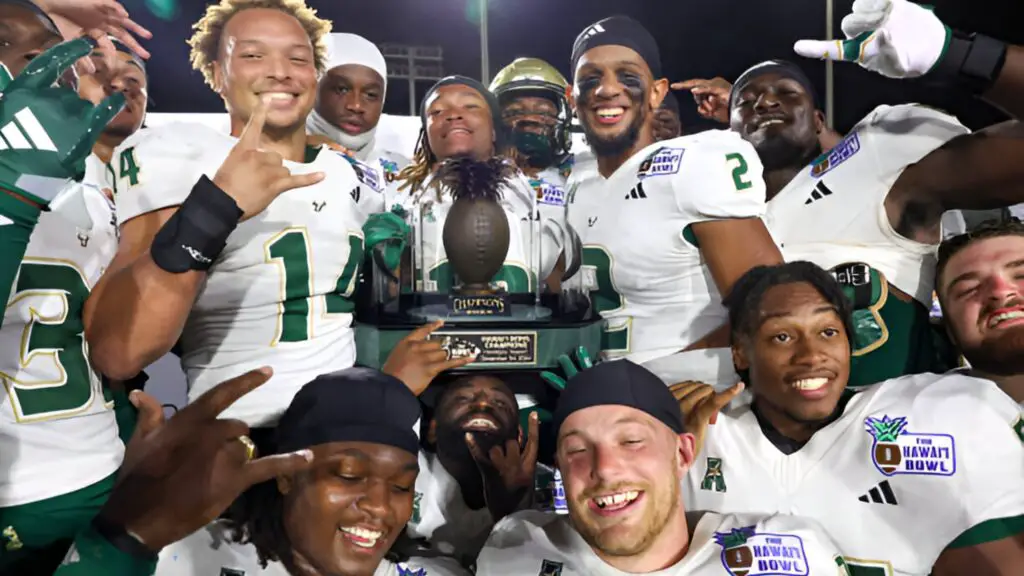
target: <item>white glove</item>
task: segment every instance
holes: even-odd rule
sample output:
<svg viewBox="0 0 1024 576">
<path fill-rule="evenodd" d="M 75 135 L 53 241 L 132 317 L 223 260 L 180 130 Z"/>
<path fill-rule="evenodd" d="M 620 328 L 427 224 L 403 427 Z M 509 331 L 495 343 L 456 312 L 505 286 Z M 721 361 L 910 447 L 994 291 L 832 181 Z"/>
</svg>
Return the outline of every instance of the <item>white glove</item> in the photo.
<svg viewBox="0 0 1024 576">
<path fill-rule="evenodd" d="M 950 30 L 929 9 L 905 0 L 855 0 L 852 12 L 843 18 L 841 25 L 846 41 L 798 40 L 794 46 L 794 51 L 803 57 L 856 62 L 864 68 L 891 78 L 911 78 L 924 75 L 932 69 L 944 55 Z"/>
</svg>

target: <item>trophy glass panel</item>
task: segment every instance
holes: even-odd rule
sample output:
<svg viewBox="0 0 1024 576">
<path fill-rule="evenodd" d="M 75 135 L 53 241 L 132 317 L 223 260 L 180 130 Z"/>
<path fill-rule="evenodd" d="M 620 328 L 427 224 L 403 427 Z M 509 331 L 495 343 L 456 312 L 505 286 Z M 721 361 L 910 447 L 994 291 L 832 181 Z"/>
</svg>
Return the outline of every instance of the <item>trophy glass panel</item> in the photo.
<svg viewBox="0 0 1024 576">
<path fill-rule="evenodd" d="M 546 247 L 542 237 L 542 222 L 537 218 L 517 216 L 512 207 L 503 202 L 493 209 L 496 215 L 503 212 L 508 226 L 508 246 L 503 260 L 495 259 L 491 267 L 497 271 L 488 278 L 481 278 L 479 267 L 473 262 L 470 244 L 475 242 L 480 249 L 494 250 L 500 239 L 485 232 L 470 234 L 471 228 L 454 221 L 447 248 L 444 239 L 445 226 L 451 214 L 460 217 L 447 197 L 440 202 L 425 198 L 411 209 L 412 236 L 411 275 L 415 278 L 413 296 L 409 301 L 405 312 L 420 321 L 430 321 L 442 318 L 462 322 L 500 322 L 543 321 L 551 317 L 551 310 L 539 303 L 544 281 L 558 259 L 558 255 Z"/>
</svg>

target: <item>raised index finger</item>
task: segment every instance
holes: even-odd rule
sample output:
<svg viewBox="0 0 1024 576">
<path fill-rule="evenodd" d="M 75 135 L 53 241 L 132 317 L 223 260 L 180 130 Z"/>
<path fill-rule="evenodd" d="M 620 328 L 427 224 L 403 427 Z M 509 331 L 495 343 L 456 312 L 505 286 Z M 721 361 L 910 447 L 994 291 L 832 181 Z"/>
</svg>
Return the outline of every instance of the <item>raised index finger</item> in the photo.
<svg viewBox="0 0 1024 576">
<path fill-rule="evenodd" d="M 678 90 L 687 90 L 707 84 L 710 81 L 706 79 L 690 79 L 685 81 L 675 82 L 670 85 L 671 89 Z"/>
<path fill-rule="evenodd" d="M 264 127 L 269 105 L 269 96 L 262 96 L 255 109 L 254 109 L 246 126 L 240 135 L 238 145 L 235 147 L 240 147 L 254 150 L 259 148 L 261 135 Z"/>
<path fill-rule="evenodd" d="M 437 320 L 435 321 L 421 326 L 408 334 L 405 339 L 414 341 L 419 340 L 424 340 L 432 333 L 444 325 L 444 320 Z"/>
<path fill-rule="evenodd" d="M 228 407 L 244 395 L 266 382 L 271 376 L 273 372 L 270 367 L 262 367 L 221 383 L 201 395 L 196 401 L 189 404 L 177 414 L 176 418 L 200 422 L 214 420 Z"/>
</svg>

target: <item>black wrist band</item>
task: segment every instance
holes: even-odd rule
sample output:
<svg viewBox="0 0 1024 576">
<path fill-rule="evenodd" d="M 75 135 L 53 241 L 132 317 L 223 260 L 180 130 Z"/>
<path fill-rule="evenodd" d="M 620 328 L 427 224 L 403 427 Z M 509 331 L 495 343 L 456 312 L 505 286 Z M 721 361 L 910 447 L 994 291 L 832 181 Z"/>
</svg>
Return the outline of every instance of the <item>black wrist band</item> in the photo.
<svg viewBox="0 0 1024 576">
<path fill-rule="evenodd" d="M 173 216 L 163 225 L 154 238 L 150 253 L 155 265 L 170 273 L 182 273 L 192 270 L 205 271 L 209 269 L 226 244 L 227 239 L 237 226 L 243 213 L 232 198 L 218 187 L 206 176 L 202 176 Z"/>
<path fill-rule="evenodd" d="M 929 76 L 937 80 L 955 83 L 969 90 L 972 94 L 979 95 L 989 90 L 998 77 L 1005 62 L 1007 49 L 1006 43 L 981 34 L 966 34 L 955 30 L 951 32 L 946 51 Z"/>
<path fill-rule="evenodd" d="M 158 555 L 133 536 L 121 525 L 104 520 L 100 515 L 92 520 L 92 527 L 94 531 L 105 539 L 115 548 L 133 557 L 143 560 L 156 560 Z"/>
</svg>

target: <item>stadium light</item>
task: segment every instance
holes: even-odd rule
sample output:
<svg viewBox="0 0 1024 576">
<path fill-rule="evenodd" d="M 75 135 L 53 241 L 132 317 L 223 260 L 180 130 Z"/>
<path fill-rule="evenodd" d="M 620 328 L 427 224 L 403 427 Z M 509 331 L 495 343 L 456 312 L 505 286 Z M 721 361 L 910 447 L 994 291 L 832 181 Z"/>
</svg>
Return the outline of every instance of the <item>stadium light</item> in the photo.
<svg viewBox="0 0 1024 576">
<path fill-rule="evenodd" d="M 413 46 L 397 44 L 381 44 L 379 47 L 387 62 L 388 74 L 388 79 L 404 79 L 408 81 L 409 97 L 409 115 L 417 116 L 416 82 L 422 80 L 439 80 L 444 77 L 443 62 L 443 49 L 438 46 Z"/>
</svg>

